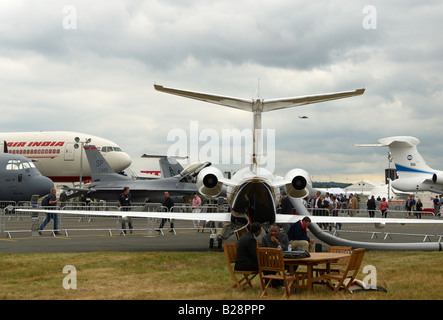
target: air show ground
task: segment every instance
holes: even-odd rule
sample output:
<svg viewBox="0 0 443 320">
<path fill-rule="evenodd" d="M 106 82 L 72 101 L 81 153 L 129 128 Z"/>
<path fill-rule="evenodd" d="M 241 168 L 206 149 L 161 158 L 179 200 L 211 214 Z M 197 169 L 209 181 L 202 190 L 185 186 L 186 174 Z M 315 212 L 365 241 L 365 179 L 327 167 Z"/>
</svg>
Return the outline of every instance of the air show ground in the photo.
<svg viewBox="0 0 443 320">
<path fill-rule="evenodd" d="M 254 288 L 242 292 L 231 288 L 233 283 L 222 250 L 209 250 L 209 231 L 203 233 L 188 229 L 177 230 L 177 234 L 169 233 L 166 228 L 163 235 L 154 232 L 154 236 L 148 237 L 146 231 L 136 231 L 125 236 L 113 231 L 111 236 L 105 231 L 70 231 L 68 235 L 54 236 L 48 230 L 41 236 L 32 237 L 30 233 L 13 233 L 11 239 L 2 231 L 0 241 L 0 299 L 60 300 L 83 299 L 106 300 L 110 299 L 171 300 L 257 300 L 261 292 L 259 279 L 254 279 Z M 387 288 L 388 292 L 359 292 L 345 298 L 355 300 L 408 300 L 412 299 L 425 300 L 443 300 L 441 288 L 443 277 L 441 270 L 443 259 L 442 252 L 393 252 L 367 251 L 362 266 L 373 265 L 377 271 L 377 285 Z M 339 230 L 340 236 L 361 241 L 423 241 L 422 237 L 401 236 L 396 235 L 384 240 L 381 235 L 371 240 L 372 233 L 345 233 Z M 330 290 L 323 286 L 315 286 L 312 293 L 300 289 L 290 300 L 335 299 L 344 299 L 339 296 L 332 296 Z M 67 266 L 75 267 L 77 278 L 77 290 L 63 288 L 63 281 L 67 274 L 62 271 Z M 282 292 L 275 290 L 267 300 L 281 299 Z M 402 229 L 398 226 L 387 227 L 384 231 L 394 232 Z M 368 274 L 363 274 L 361 269 L 358 278 L 362 280 Z M 235 241 L 234 236 L 227 241 Z M 328 250 L 324 244 L 323 250 Z"/>
</svg>

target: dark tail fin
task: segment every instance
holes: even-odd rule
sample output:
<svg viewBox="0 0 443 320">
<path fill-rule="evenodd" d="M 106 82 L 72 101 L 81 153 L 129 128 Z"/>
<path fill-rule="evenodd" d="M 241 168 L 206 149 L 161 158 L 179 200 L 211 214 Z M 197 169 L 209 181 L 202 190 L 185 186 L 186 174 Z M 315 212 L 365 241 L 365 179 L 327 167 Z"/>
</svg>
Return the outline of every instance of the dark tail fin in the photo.
<svg viewBox="0 0 443 320">
<path fill-rule="evenodd" d="M 101 154 L 99 150 L 93 145 L 85 145 L 84 147 L 88 162 L 91 169 L 91 176 L 92 180 L 96 181 L 115 180 L 128 180 L 132 178 L 125 176 L 115 173 L 111 166 L 108 163 Z"/>
</svg>

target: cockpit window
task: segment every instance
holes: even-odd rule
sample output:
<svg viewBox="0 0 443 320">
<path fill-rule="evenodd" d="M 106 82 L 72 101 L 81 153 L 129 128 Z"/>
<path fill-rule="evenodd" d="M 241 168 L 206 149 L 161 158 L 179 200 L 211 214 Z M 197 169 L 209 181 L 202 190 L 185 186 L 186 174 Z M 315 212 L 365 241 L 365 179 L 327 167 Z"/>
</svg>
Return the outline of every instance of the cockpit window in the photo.
<svg viewBox="0 0 443 320">
<path fill-rule="evenodd" d="M 110 152 L 114 151 L 118 152 L 122 152 L 121 148 L 117 147 L 107 146 L 105 146 L 101 148 L 101 152 Z"/>
<path fill-rule="evenodd" d="M 9 160 L 6 166 L 6 170 L 20 170 L 32 168 L 35 168 L 35 165 L 31 162 L 23 162 L 23 164 L 20 160 L 16 159 L 12 159 L 10 160 Z"/>
</svg>

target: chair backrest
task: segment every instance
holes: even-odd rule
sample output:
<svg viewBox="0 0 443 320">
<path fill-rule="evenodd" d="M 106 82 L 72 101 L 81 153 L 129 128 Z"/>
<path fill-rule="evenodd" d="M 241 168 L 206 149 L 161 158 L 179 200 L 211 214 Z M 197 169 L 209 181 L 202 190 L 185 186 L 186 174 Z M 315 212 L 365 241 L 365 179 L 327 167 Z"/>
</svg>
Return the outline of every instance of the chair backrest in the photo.
<svg viewBox="0 0 443 320">
<path fill-rule="evenodd" d="M 328 252 L 335 253 L 342 253 L 351 254 L 352 250 L 352 247 L 344 246 L 329 246 L 328 251 Z M 340 265 L 345 266 L 347 265 L 349 261 L 349 257 L 345 257 L 347 258 L 342 258 L 337 261 L 338 262 L 331 263 L 331 265 Z"/>
<path fill-rule="evenodd" d="M 348 272 L 354 271 L 354 275 L 356 275 L 357 274 L 359 270 L 364 256 L 365 250 L 365 248 L 360 248 L 358 249 L 354 249 L 351 254 L 348 264 L 346 268 L 346 272 L 350 273 Z"/>
<path fill-rule="evenodd" d="M 226 259 L 228 264 L 235 263 L 236 259 L 237 251 L 237 246 L 236 242 L 225 242 L 224 244 L 223 242 L 223 247 Z"/>
<path fill-rule="evenodd" d="M 283 255 L 283 250 L 279 249 L 263 247 L 259 247 L 257 250 L 257 256 L 259 271 L 264 271 L 281 272 L 285 274 L 284 260 Z"/>
</svg>

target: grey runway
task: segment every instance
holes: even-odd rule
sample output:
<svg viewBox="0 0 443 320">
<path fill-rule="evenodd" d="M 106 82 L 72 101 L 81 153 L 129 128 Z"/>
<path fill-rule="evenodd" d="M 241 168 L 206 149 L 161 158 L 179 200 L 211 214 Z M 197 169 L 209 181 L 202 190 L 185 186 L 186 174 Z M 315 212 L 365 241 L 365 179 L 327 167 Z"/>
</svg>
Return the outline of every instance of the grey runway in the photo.
<svg viewBox="0 0 443 320">
<path fill-rule="evenodd" d="M 125 236 L 121 235 L 115 235 L 111 236 L 104 234 L 85 234 L 53 237 L 48 234 L 36 237 L 28 236 L 21 237 L 16 236 L 11 239 L 4 237 L 0 238 L 0 253 L 32 253 L 55 252 L 81 252 L 114 251 L 139 252 L 148 251 L 209 251 L 209 232 L 188 232 L 177 232 L 176 235 L 167 233 L 150 237 L 143 233 L 139 233 L 129 234 Z"/>
</svg>

